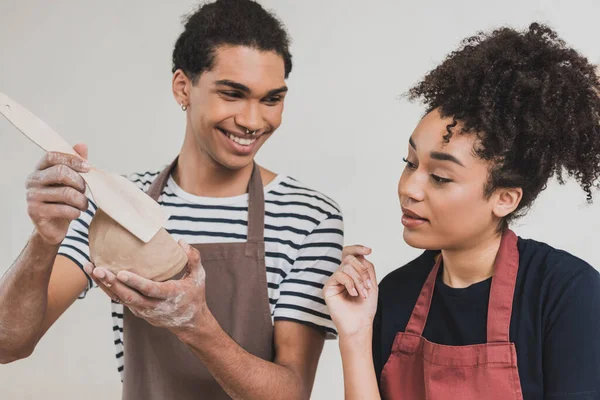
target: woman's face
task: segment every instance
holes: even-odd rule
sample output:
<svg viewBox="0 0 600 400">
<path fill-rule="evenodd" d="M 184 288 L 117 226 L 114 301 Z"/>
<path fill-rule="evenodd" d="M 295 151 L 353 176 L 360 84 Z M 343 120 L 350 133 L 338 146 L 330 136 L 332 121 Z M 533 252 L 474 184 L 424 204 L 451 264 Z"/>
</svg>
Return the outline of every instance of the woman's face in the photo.
<svg viewBox="0 0 600 400">
<path fill-rule="evenodd" d="M 453 130 L 454 134 L 448 143 L 444 143 L 443 136 L 447 134 L 447 126 L 453 122 L 452 118 L 442 118 L 437 109 L 433 110 L 421 120 L 410 138 L 406 160 L 406 165 L 399 182 L 399 197 L 403 212 L 402 222 L 405 227 L 403 237 L 409 245 L 417 248 L 442 250 L 454 250 L 476 245 L 482 239 L 495 233 L 503 215 L 503 204 L 507 199 L 503 191 L 497 191 L 488 197 L 484 195 L 484 189 L 488 180 L 490 163 L 479 158 L 474 154 L 475 134 L 460 134 L 458 127 Z"/>
</svg>

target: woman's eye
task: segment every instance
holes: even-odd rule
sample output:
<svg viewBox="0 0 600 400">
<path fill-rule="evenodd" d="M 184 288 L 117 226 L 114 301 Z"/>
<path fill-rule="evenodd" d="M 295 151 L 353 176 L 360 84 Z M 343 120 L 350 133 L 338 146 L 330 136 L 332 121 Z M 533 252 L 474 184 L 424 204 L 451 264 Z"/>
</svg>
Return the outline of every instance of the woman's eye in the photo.
<svg viewBox="0 0 600 400">
<path fill-rule="evenodd" d="M 408 160 L 407 158 L 403 158 L 403 161 L 407 164 L 407 168 L 412 169 L 417 169 L 417 165 L 409 161 Z"/>
<path fill-rule="evenodd" d="M 432 174 L 431 176 L 434 181 L 439 184 L 442 184 L 452 182 L 452 180 L 450 179 L 440 177 L 436 175 Z"/>
</svg>

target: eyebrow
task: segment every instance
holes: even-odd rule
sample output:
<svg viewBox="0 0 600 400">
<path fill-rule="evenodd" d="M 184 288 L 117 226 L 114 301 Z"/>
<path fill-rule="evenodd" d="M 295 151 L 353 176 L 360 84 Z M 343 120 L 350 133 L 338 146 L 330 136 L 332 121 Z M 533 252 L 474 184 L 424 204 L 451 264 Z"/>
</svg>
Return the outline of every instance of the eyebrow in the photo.
<svg viewBox="0 0 600 400">
<path fill-rule="evenodd" d="M 414 150 L 418 149 L 417 148 L 415 143 L 412 137 L 409 138 L 409 143 L 411 147 L 413 147 Z"/>
<path fill-rule="evenodd" d="M 230 87 L 248 94 L 251 92 L 251 89 L 245 85 L 237 82 L 225 79 L 226 80 L 219 80 L 214 83 L 217 85 L 222 85 Z M 271 96 L 282 93 L 289 91 L 287 86 L 282 86 L 282 87 L 275 89 L 270 90 L 265 97 Z"/>
<path fill-rule="evenodd" d="M 459 159 L 452 155 L 447 153 L 439 152 L 431 152 L 430 155 L 431 158 L 436 160 L 443 161 L 449 161 L 457 164 L 463 167 L 465 167 L 465 166 Z M 412 137 L 409 138 L 409 143 L 411 147 L 415 150 L 417 150 L 417 146 Z"/>
<path fill-rule="evenodd" d="M 449 161 L 457 164 L 463 167 L 465 167 L 465 166 L 459 159 L 452 155 L 447 153 L 439 152 L 431 152 L 430 155 L 431 158 L 436 160 L 443 161 Z"/>
</svg>

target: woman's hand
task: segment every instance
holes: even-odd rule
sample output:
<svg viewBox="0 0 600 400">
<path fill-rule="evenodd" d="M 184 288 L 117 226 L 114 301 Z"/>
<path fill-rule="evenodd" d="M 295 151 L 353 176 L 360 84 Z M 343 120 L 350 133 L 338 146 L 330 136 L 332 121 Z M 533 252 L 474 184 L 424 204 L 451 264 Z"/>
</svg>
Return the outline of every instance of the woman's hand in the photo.
<svg viewBox="0 0 600 400">
<path fill-rule="evenodd" d="M 378 298 L 378 289 L 374 265 L 364 257 L 371 253 L 371 249 L 360 245 L 344 247 L 341 265 L 325 284 L 324 289 L 324 298 L 329 308 L 330 314 L 341 337 L 350 337 L 367 329 L 371 329 L 376 311 Z"/>
</svg>

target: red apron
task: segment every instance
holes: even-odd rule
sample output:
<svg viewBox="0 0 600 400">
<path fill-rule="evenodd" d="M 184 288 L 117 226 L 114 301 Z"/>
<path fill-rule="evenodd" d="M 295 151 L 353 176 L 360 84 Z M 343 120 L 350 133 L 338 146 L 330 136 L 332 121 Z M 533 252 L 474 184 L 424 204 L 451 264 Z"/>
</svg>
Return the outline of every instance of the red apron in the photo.
<svg viewBox="0 0 600 400">
<path fill-rule="evenodd" d="M 523 399 L 518 372 L 515 346 L 509 340 L 509 332 L 513 298 L 519 262 L 519 255 L 517 245 L 517 237 L 514 232 L 508 230 L 503 233 L 500 247 L 495 262 L 489 300 L 487 324 L 487 343 L 478 345 L 458 346 L 450 346 L 431 343 L 422 336 L 430 309 L 435 284 L 442 258 L 438 258 L 422 289 L 405 331 L 397 333 L 390 357 L 383 369 L 381 379 L 382 396 L 386 399 L 418 400 L 422 399 L 491 400 L 519 400 Z"/>
</svg>

